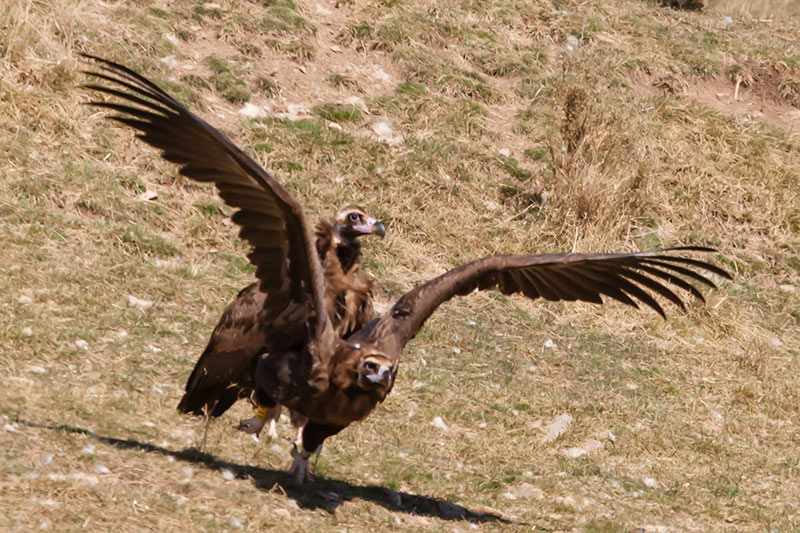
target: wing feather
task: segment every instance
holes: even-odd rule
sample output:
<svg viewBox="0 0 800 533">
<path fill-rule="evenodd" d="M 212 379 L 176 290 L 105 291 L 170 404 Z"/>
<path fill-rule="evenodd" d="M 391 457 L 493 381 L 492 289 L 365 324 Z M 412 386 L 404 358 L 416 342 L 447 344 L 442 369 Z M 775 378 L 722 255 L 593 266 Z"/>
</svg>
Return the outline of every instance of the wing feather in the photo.
<svg viewBox="0 0 800 533">
<path fill-rule="evenodd" d="M 248 258 L 253 262 L 262 289 L 270 295 L 263 306 L 285 305 L 288 296 L 305 306 L 312 336 L 317 339 L 330 337 L 325 307 L 323 274 L 311 230 L 301 205 L 287 190 L 246 154 L 214 128 L 188 110 L 146 78 L 121 65 L 93 56 L 83 55 L 98 68 L 99 72 L 85 72 L 113 85 L 86 85 L 88 89 L 123 101 L 94 101 L 88 103 L 120 113 L 109 118 L 135 129 L 138 137 L 161 152 L 164 159 L 179 165 L 181 174 L 195 180 L 213 182 L 222 200 L 239 210 L 232 219 L 241 227 L 240 235 L 254 247 Z M 327 367 L 328 352 L 311 350 L 324 360 L 315 362 L 315 368 Z"/>
<path fill-rule="evenodd" d="M 532 299 L 540 297 L 553 301 L 583 301 L 601 304 L 604 296 L 636 308 L 643 304 L 652 309 L 665 319 L 666 313 L 656 296 L 666 299 L 685 311 L 685 304 L 672 287 L 686 291 L 702 300 L 700 292 L 691 282 L 699 282 L 715 288 L 714 282 L 695 271 L 706 271 L 731 280 L 730 274 L 709 262 L 685 257 L 688 252 L 711 252 L 715 250 L 702 247 L 677 247 L 638 253 L 604 254 L 577 254 L 503 255 L 491 256 L 465 264 L 423 284 L 402 296 L 390 311 L 370 333 L 373 342 L 402 348 L 419 330 L 424 322 L 440 304 L 456 295 L 464 295 L 475 290 L 497 289 L 504 294 L 521 293 Z"/>
</svg>

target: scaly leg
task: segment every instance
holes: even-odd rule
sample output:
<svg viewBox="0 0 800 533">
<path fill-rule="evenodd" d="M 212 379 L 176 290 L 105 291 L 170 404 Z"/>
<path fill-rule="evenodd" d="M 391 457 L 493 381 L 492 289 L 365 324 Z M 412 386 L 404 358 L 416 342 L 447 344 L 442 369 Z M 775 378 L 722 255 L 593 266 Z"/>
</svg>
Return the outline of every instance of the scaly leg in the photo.
<svg viewBox="0 0 800 533">
<path fill-rule="evenodd" d="M 256 416 L 248 419 L 241 420 L 238 429 L 246 433 L 251 434 L 259 435 L 265 424 L 268 414 L 269 409 L 263 406 L 259 406 L 256 413 Z"/>
</svg>

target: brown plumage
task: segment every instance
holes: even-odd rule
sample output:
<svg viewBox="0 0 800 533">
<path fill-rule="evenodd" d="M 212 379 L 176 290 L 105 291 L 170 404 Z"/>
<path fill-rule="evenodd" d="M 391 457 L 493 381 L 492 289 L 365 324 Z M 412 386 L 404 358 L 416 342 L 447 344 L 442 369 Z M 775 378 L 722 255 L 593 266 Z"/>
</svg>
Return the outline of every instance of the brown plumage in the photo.
<svg viewBox="0 0 800 533">
<path fill-rule="evenodd" d="M 301 453 L 295 450 L 292 471 L 300 483 L 308 478 L 307 458 L 328 437 L 369 414 L 392 389 L 403 349 L 437 307 L 448 299 L 477 290 L 497 289 L 504 294 L 522 294 L 528 298 L 603 303 L 604 296 L 637 308 L 641 303 L 666 316 L 654 294 L 685 308 L 682 299 L 674 292 L 679 289 L 703 299 L 695 284 L 699 283 L 714 287 L 714 283 L 697 271 L 706 271 L 730 279 L 725 271 L 710 263 L 688 257 L 688 252 L 711 252 L 707 247 L 680 247 L 640 253 L 594 254 L 495 255 L 467 263 L 423 284 L 402 296 L 384 317 L 374 320 L 345 339 L 336 335 L 326 308 L 323 270 L 300 205 L 284 189 L 234 145 L 147 80 L 123 67 L 94 57 L 104 72 L 98 76 L 134 91 L 137 95 L 102 86 L 89 86 L 138 106 L 98 102 L 94 103 L 123 113 L 113 118 L 140 131 L 142 140 L 162 150 L 166 159 L 180 164 L 181 173 L 195 179 L 215 181 L 225 202 L 241 210 L 232 219 L 242 227 L 240 234 L 255 247 L 250 256 L 263 289 L 268 295 L 259 311 L 278 324 L 266 338 L 269 352 L 259 356 L 255 375 L 256 399 L 262 405 L 284 404 L 309 417 Z"/>
<path fill-rule="evenodd" d="M 186 384 L 185 393 L 178 406 L 179 411 L 199 415 L 220 416 L 239 398 L 250 397 L 253 390 L 253 374 L 258 356 L 269 349 L 267 341 L 272 332 L 273 325 L 262 311 L 268 295 L 261 288 L 260 283 L 256 282 L 242 290 L 224 311 L 210 338 L 208 345 L 198 361 Z M 381 223 L 368 215 L 362 207 L 347 203 L 331 222 L 319 222 L 316 231 L 316 248 L 322 264 L 325 286 L 325 305 L 336 335 L 343 337 L 362 327 L 373 317 L 371 282 L 366 274 L 360 270 L 361 247 L 357 239 L 362 236 L 373 234 L 385 237 L 385 228 Z M 281 413 L 275 410 L 272 414 L 275 418 Z M 273 424 L 270 435 L 275 437 Z"/>
</svg>

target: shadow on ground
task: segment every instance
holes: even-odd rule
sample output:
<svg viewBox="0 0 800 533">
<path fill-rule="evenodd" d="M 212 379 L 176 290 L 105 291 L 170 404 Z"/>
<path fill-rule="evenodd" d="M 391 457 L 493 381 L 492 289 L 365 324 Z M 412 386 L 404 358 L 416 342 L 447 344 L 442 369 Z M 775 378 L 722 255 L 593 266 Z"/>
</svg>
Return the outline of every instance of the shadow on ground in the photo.
<svg viewBox="0 0 800 533">
<path fill-rule="evenodd" d="M 270 469 L 228 462 L 193 448 L 176 451 L 152 444 L 131 439 L 122 439 L 101 435 L 85 429 L 66 425 L 52 425 L 17 419 L 17 423 L 31 427 L 84 435 L 102 443 L 121 449 L 135 450 L 164 455 L 219 471 L 227 469 L 240 479 L 251 479 L 257 488 L 268 491 L 279 490 L 292 499 L 303 509 L 322 509 L 333 514 L 342 503 L 357 499 L 372 502 L 393 511 L 405 512 L 410 514 L 434 517 L 446 520 L 464 520 L 472 522 L 497 522 L 511 524 L 511 521 L 493 513 L 474 511 L 445 500 L 402 492 L 375 485 L 357 485 L 347 482 L 316 476 L 311 485 L 301 489 L 296 486 L 292 478 L 284 471 Z"/>
</svg>

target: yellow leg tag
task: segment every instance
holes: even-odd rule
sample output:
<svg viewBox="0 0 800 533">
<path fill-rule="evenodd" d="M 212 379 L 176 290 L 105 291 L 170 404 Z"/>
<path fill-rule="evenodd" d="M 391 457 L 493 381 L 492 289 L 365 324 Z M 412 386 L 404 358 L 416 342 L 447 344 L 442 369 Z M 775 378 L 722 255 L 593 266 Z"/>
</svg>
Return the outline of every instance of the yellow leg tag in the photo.
<svg viewBox="0 0 800 533">
<path fill-rule="evenodd" d="M 256 416 L 259 420 L 264 421 L 266 420 L 268 411 L 268 408 L 264 406 L 259 406 L 256 412 Z"/>
</svg>

